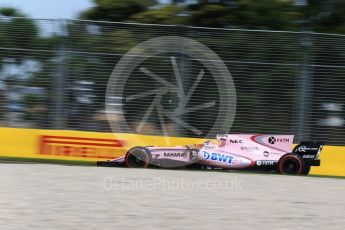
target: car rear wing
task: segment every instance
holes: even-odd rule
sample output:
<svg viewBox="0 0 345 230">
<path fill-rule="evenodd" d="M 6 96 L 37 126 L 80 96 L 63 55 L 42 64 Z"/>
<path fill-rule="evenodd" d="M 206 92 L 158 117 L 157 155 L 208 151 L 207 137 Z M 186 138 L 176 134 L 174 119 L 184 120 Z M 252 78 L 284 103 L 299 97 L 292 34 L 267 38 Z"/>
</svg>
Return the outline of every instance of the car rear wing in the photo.
<svg viewBox="0 0 345 230">
<path fill-rule="evenodd" d="M 320 155 L 321 152 L 324 145 L 324 143 L 320 142 L 302 141 L 301 143 L 294 147 L 293 152 L 294 153 L 298 154 L 304 159 L 319 159 Z"/>
</svg>

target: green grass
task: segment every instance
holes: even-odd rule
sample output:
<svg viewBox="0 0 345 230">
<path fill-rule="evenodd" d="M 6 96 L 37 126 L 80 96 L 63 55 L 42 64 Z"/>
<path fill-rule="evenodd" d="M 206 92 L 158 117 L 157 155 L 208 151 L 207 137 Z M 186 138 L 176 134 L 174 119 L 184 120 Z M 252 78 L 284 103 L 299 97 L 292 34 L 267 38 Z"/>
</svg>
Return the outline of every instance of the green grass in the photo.
<svg viewBox="0 0 345 230">
<path fill-rule="evenodd" d="M 25 163 L 44 163 L 68 165 L 81 165 L 92 166 L 96 166 L 96 164 L 95 162 L 83 161 L 75 161 L 65 160 L 49 159 L 31 158 L 13 157 L 0 157 L 0 161 L 2 161 L 10 163 L 16 162 Z"/>
</svg>

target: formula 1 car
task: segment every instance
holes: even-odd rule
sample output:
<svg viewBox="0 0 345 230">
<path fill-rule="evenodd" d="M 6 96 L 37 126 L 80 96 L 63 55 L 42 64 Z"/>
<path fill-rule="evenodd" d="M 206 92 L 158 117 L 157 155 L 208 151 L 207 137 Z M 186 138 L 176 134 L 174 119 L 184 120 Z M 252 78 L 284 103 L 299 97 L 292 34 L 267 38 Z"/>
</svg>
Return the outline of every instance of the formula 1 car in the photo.
<svg viewBox="0 0 345 230">
<path fill-rule="evenodd" d="M 124 157 L 102 162 L 97 162 L 97 166 L 115 167 L 120 166 L 132 168 L 137 168 L 158 167 L 165 168 L 196 167 L 204 169 L 260 169 L 277 170 L 280 174 L 297 175 L 306 175 L 309 173 L 311 166 L 320 166 L 320 154 L 324 144 L 317 142 L 302 142 L 292 149 L 294 135 L 290 135 L 228 134 L 224 135 L 217 135 L 217 141 L 209 140 L 205 141 L 203 145 L 198 148 L 194 145 L 182 147 L 183 146 L 171 147 L 135 147 L 129 150 Z"/>
</svg>

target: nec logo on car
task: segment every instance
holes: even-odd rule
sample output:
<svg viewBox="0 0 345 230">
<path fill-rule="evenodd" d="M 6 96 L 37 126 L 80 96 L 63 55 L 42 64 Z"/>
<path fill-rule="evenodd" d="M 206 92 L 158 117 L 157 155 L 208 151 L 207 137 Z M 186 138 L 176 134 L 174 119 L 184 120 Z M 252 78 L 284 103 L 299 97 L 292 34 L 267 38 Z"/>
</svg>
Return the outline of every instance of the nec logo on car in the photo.
<svg viewBox="0 0 345 230">
<path fill-rule="evenodd" d="M 289 141 L 289 139 L 287 138 L 280 138 L 270 137 L 269 136 L 268 141 L 270 144 L 274 144 L 278 142 L 279 143 L 288 143 Z"/>
<path fill-rule="evenodd" d="M 243 140 L 229 140 L 229 142 L 235 144 L 239 144 L 243 143 Z"/>
<path fill-rule="evenodd" d="M 208 159 L 215 161 L 222 162 L 226 163 L 231 164 L 232 162 L 233 157 L 226 155 L 215 153 L 209 153 L 205 151 L 203 151 L 203 158 L 207 160 L 210 160 Z"/>
</svg>

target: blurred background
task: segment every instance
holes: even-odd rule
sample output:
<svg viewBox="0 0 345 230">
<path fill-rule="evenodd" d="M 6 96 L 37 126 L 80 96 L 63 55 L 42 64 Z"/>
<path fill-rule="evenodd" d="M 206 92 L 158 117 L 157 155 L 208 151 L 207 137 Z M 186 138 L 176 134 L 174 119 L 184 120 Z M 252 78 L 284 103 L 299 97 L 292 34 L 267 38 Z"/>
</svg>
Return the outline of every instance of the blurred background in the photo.
<svg viewBox="0 0 345 230">
<path fill-rule="evenodd" d="M 110 112 L 112 121 L 121 123 L 115 114 L 126 114 L 127 123 L 134 126 L 141 121 L 144 112 L 152 98 L 133 104 L 124 104 L 123 97 L 158 86 L 138 70 L 133 70 L 132 83 L 125 86 L 127 94 L 109 99 L 119 106 L 118 111 L 105 111 L 106 87 L 113 68 L 125 53 L 139 43 L 158 36 L 182 36 L 194 39 L 206 45 L 219 55 L 230 71 L 235 83 L 237 96 L 237 111 L 231 133 L 284 133 L 297 135 L 295 141 L 311 139 L 324 141 L 328 144 L 344 145 L 345 61 L 345 1 L 339 0 L 177 0 L 85 0 L 69 1 L 17 0 L 0 0 L 0 126 L 48 129 L 63 129 L 110 132 L 106 114 Z M 190 112 L 182 117 L 185 122 L 198 128 L 204 132 L 208 130 L 215 111 L 222 111 L 218 106 L 219 90 L 210 73 L 206 73 L 191 101 L 193 105 L 215 101 L 216 105 L 194 114 Z M 176 57 L 186 89 L 192 85 L 201 67 L 190 57 L 181 55 Z M 169 55 L 162 55 L 146 61 L 143 65 L 165 79 L 172 79 L 173 72 Z M 153 113 L 148 123 L 140 132 L 146 134 L 160 134 L 159 116 Z M 197 136 L 186 129 L 173 127 L 176 136 Z M 164 105 L 165 109 L 178 103 L 178 96 L 170 94 Z"/>
</svg>

